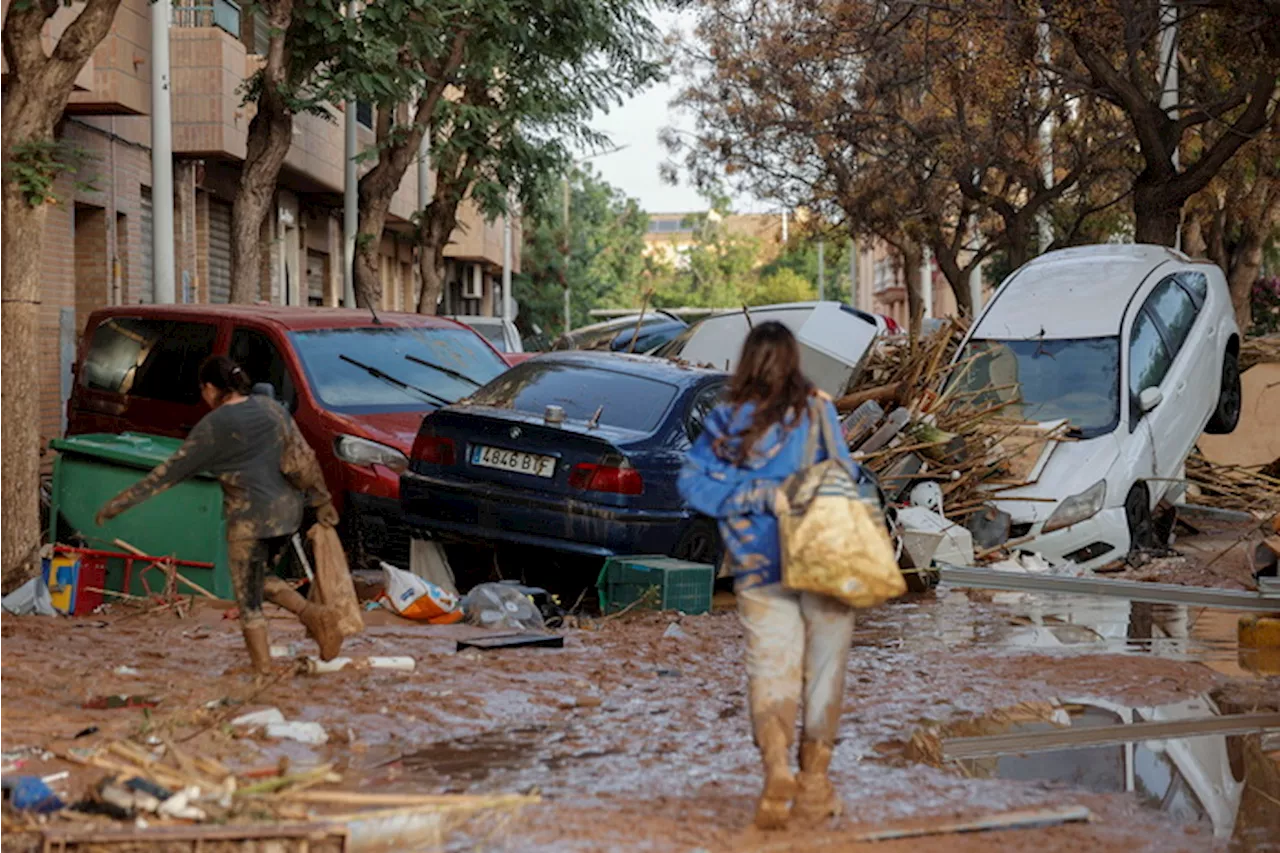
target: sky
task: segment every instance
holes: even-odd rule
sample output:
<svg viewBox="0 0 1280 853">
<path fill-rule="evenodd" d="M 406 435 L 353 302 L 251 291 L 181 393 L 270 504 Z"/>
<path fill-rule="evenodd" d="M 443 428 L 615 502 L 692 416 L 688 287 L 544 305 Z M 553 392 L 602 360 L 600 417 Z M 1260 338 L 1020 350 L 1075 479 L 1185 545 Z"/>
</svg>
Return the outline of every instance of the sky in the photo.
<svg viewBox="0 0 1280 853">
<path fill-rule="evenodd" d="M 670 108 L 670 104 L 684 85 L 678 76 L 668 81 L 649 88 L 607 114 L 597 116 L 592 127 L 609 136 L 620 151 L 591 158 L 588 163 L 607 181 L 638 200 L 642 209 L 650 213 L 698 212 L 707 209 L 706 202 L 682 173 L 676 186 L 665 183 L 659 175 L 660 167 L 669 157 L 658 138 L 665 126 L 687 131 L 693 127 L 690 117 Z M 663 35 L 678 30 L 689 38 L 695 22 L 693 13 L 662 10 L 654 13 L 652 19 Z M 737 211 L 753 210 L 760 206 L 745 198 L 735 198 L 732 203 Z"/>
</svg>

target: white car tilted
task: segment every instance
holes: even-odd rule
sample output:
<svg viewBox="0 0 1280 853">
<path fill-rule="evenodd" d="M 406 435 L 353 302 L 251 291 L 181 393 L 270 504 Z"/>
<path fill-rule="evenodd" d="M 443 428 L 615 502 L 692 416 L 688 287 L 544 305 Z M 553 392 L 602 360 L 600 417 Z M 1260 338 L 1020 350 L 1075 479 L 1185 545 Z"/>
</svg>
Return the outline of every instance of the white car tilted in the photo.
<svg viewBox="0 0 1280 853">
<path fill-rule="evenodd" d="M 1240 339 L 1224 274 L 1215 264 L 1194 261 L 1174 250 L 1148 245 L 1097 245 L 1050 252 L 1019 268 L 1003 282 L 970 331 L 956 357 L 961 365 L 954 380 L 989 402 L 1010 401 L 1003 413 L 1033 422 L 1067 421 L 1074 441 L 1050 442 L 1033 483 L 997 492 L 996 506 L 1012 515 L 1014 537 L 1035 536 L 1029 547 L 1053 562 L 1071 561 L 1090 569 L 1124 556 L 1133 547 L 1157 545 L 1152 512 L 1161 499 L 1177 499 L 1185 460 L 1202 432 L 1231 433 L 1239 417 L 1241 396 L 1237 357 Z"/>
</svg>

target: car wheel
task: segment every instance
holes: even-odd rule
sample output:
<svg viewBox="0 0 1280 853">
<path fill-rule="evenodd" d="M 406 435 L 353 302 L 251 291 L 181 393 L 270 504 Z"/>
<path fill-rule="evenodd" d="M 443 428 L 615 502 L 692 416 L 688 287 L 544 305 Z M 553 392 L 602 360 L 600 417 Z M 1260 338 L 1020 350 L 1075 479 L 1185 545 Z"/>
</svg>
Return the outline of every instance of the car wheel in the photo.
<svg viewBox="0 0 1280 853">
<path fill-rule="evenodd" d="M 1206 432 L 1213 434 L 1228 434 L 1234 431 L 1240 416 L 1242 405 L 1241 377 L 1237 357 L 1227 352 L 1224 357 L 1218 402 L 1206 427 Z"/>
<path fill-rule="evenodd" d="M 699 519 L 690 524 L 672 551 L 671 557 L 692 562 L 717 565 L 722 549 L 719 533 L 715 523 L 708 519 Z"/>
<path fill-rule="evenodd" d="M 1156 548 L 1156 538 L 1155 525 L 1149 503 L 1149 495 L 1145 485 L 1140 483 L 1131 488 L 1124 505 L 1126 519 L 1130 536 L 1130 551 Z"/>
</svg>

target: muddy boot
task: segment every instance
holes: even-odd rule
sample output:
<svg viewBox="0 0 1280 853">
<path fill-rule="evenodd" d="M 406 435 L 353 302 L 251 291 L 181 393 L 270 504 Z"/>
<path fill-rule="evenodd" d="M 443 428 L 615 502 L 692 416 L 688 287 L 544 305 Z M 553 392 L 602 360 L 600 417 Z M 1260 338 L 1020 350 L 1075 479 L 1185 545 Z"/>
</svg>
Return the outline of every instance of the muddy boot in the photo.
<svg viewBox="0 0 1280 853">
<path fill-rule="evenodd" d="M 253 670 L 257 675 L 268 675 L 272 673 L 272 664 L 267 625 L 265 621 L 255 621 L 242 626 L 243 635 Z"/>
<path fill-rule="evenodd" d="M 300 621 L 306 628 L 308 635 L 318 644 L 321 661 L 331 661 L 339 655 L 344 639 L 339 626 L 337 614 L 330 608 L 309 602 L 304 609 L 297 614 Z"/>
<path fill-rule="evenodd" d="M 264 584 L 264 597 L 269 601 L 295 614 L 306 629 L 308 634 L 319 646 L 321 659 L 328 662 L 339 655 L 343 641 L 343 636 L 339 627 L 337 615 L 330 608 L 307 601 L 297 590 L 278 578 L 269 578 Z"/>
<path fill-rule="evenodd" d="M 764 765 L 765 782 L 754 820 L 757 829 L 782 829 L 787 823 L 791 809 L 791 802 L 796 794 L 796 779 L 791 769 L 789 758 L 789 739 L 781 721 L 775 719 L 765 722 L 757 738 Z"/>
<path fill-rule="evenodd" d="M 812 826 L 839 815 L 842 811 L 842 804 L 828 776 L 828 771 L 832 755 L 832 747 L 820 741 L 804 741 L 801 746 L 800 757 L 800 771 L 797 777 L 798 789 L 792 814 L 797 821 Z"/>
</svg>

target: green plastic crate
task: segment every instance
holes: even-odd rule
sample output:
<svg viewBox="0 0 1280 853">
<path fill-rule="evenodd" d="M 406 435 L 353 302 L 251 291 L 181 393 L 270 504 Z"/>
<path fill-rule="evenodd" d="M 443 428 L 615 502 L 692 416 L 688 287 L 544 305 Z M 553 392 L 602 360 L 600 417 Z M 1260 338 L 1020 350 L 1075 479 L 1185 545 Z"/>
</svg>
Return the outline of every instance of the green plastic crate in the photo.
<svg viewBox="0 0 1280 853">
<path fill-rule="evenodd" d="M 215 478 L 203 475 L 192 478 L 98 527 L 93 519 L 99 508 L 123 489 L 137 482 L 153 467 L 168 458 L 182 442 L 178 439 L 130 433 L 81 435 L 52 441 L 49 445 L 60 453 L 54 463 L 49 535 L 56 542 L 59 522 L 84 535 L 90 548 L 119 552 L 112 540 L 118 538 L 151 555 L 212 563 L 214 568 L 179 567 L 179 573 L 223 599 L 234 598 L 227 561 L 221 487 Z M 124 560 L 108 560 L 107 588 L 120 591 L 123 585 Z M 144 564 L 136 562 L 128 592 L 139 595 L 145 592 L 140 576 Z M 164 578 L 152 571 L 148 580 L 153 591 L 160 591 Z M 185 594 L 191 590 L 179 584 L 179 590 Z"/>
<path fill-rule="evenodd" d="M 607 560 L 597 581 L 601 610 L 605 613 L 616 612 L 644 597 L 649 590 L 656 587 L 659 592 L 652 608 L 660 610 L 677 610 L 687 614 L 702 614 L 711 611 L 715 571 L 712 565 L 696 563 L 658 555 L 615 556 Z"/>
</svg>

